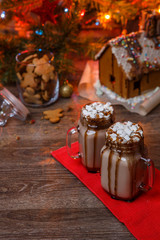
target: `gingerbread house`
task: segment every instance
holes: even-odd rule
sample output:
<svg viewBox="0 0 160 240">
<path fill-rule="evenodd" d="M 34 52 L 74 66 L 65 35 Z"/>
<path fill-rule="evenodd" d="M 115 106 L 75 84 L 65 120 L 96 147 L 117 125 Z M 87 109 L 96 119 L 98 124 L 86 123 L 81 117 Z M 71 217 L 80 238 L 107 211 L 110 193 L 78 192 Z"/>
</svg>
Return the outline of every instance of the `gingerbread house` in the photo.
<svg viewBox="0 0 160 240">
<path fill-rule="evenodd" d="M 116 38 L 109 41 L 100 51 L 94 59 L 99 60 L 99 77 L 101 84 L 107 87 L 119 95 L 125 98 L 130 98 L 139 95 L 148 90 L 153 89 L 158 86 L 160 86 L 160 40 L 158 35 L 154 31 L 154 36 L 149 36 L 147 31 L 140 31 L 121 36 Z M 147 29 L 150 30 L 153 29 L 147 25 Z M 158 26 L 158 21 L 156 26 Z"/>
</svg>

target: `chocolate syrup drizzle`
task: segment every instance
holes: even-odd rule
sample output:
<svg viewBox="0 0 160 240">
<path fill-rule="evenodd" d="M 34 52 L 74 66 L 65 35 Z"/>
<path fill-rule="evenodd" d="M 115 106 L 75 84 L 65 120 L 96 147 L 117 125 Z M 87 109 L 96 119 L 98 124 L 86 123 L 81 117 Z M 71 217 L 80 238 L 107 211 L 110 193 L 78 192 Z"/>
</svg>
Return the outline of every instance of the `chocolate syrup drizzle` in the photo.
<svg viewBox="0 0 160 240">
<path fill-rule="evenodd" d="M 96 164 L 96 154 L 97 148 L 98 134 L 98 130 L 94 129 L 95 130 L 92 129 L 93 132 L 94 130 L 93 139 L 93 145 L 94 143 L 93 150 L 94 148 L 93 153 L 93 166 L 90 168 L 88 168 L 88 144 L 87 146 L 88 138 L 87 140 L 88 136 L 88 132 L 91 128 L 88 127 L 85 132 L 84 137 L 84 149 L 85 147 L 84 152 L 85 152 L 84 157 L 84 164 L 88 169 L 88 171 L 92 172 L 96 172 L 100 170 L 100 165 L 97 169 Z"/>
<path fill-rule="evenodd" d="M 87 154 L 88 156 L 87 151 L 87 136 L 88 128 L 85 132 L 84 138 L 85 140 L 85 160 L 84 158 L 85 162 L 85 166 L 88 166 L 88 159 Z"/>
<path fill-rule="evenodd" d="M 118 169 L 119 171 L 119 166 L 121 159 L 121 154 L 120 152 L 118 158 L 116 162 L 115 176 L 115 187 L 114 188 L 115 196 L 117 196 L 117 192 L 118 178 L 118 171 L 119 173 Z"/>
<path fill-rule="evenodd" d="M 93 165 L 93 169 L 95 169 L 96 157 L 96 151 L 97 137 L 97 131 L 95 131 L 94 140 L 94 154 Z"/>
</svg>

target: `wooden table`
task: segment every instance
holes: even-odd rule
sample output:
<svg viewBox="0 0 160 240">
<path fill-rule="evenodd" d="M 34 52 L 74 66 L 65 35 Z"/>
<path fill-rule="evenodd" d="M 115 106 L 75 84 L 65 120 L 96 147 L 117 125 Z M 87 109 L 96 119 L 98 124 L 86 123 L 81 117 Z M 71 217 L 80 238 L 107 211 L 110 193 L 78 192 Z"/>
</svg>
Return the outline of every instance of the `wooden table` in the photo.
<svg viewBox="0 0 160 240">
<path fill-rule="evenodd" d="M 72 98 L 66 99 L 61 98 L 54 104 L 46 109 L 64 108 L 64 116 L 58 124 L 52 124 L 46 120 L 41 120 L 43 109 L 30 108 L 31 118 L 35 120 L 34 124 L 27 122 L 22 122 L 16 119 L 10 119 L 5 127 L 0 128 L 0 193 L 0 239 L 22 240 L 37 239 L 72 239 L 76 240 L 97 239 L 117 240 L 135 239 L 125 226 L 120 222 L 116 218 L 102 203 L 96 196 L 92 193 L 73 175 L 58 162 L 52 158 L 51 151 L 55 150 L 65 145 L 66 133 L 68 129 L 77 124 L 78 115 L 81 105 L 89 101 L 74 94 Z M 129 112 L 121 106 L 115 106 L 116 117 L 116 121 L 129 120 L 136 122 L 140 122 L 144 130 L 145 136 L 145 143 L 148 145 L 149 155 L 154 161 L 156 167 L 160 170 L 160 153 L 159 149 L 160 137 L 160 105 L 145 117 Z M 14 87 L 9 89 L 17 96 L 17 91 Z M 68 111 L 69 106 L 74 110 Z"/>
</svg>

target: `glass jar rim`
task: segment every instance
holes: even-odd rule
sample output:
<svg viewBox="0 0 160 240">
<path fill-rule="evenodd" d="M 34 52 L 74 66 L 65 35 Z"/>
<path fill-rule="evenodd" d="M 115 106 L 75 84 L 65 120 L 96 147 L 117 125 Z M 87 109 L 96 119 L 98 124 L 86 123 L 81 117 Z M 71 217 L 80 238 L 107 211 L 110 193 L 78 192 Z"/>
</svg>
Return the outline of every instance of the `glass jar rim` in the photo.
<svg viewBox="0 0 160 240">
<path fill-rule="evenodd" d="M 43 65 L 49 63 L 51 63 L 54 59 L 54 55 L 51 51 L 43 49 L 34 49 L 32 50 L 25 50 L 17 54 L 15 57 L 17 63 L 20 64 L 32 66 L 38 66 Z M 45 63 L 41 63 L 36 65 L 32 63 L 31 63 L 28 61 L 21 60 L 18 58 L 24 54 L 30 53 L 30 54 L 43 53 L 43 51 L 45 56 L 45 54 L 49 54 L 52 56 L 48 59 L 50 60 Z M 31 55 L 27 55 L 29 56 Z"/>
</svg>

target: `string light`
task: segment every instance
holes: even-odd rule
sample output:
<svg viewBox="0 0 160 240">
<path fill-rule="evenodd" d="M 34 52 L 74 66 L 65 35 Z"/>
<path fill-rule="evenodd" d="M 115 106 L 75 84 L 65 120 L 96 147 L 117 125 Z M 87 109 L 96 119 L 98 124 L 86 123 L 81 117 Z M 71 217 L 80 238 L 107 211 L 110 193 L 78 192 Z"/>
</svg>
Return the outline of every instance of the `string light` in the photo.
<svg viewBox="0 0 160 240">
<path fill-rule="evenodd" d="M 111 14 L 109 12 L 103 13 L 102 12 L 98 14 L 98 19 L 95 21 L 99 20 L 99 22 L 105 29 L 111 19 Z M 98 25 L 98 24 L 99 23 L 95 24 Z"/>
<path fill-rule="evenodd" d="M 39 29 L 35 31 L 36 34 L 41 36 L 42 34 L 43 36 L 43 30 Z"/>
<path fill-rule="evenodd" d="M 82 18 L 85 14 L 85 10 L 82 10 L 80 14 Z"/>
<path fill-rule="evenodd" d="M 96 20 L 95 24 L 96 26 L 100 25 L 100 24 L 99 20 Z"/>
<path fill-rule="evenodd" d="M 158 13 L 160 13 L 160 6 L 158 9 Z"/>
<path fill-rule="evenodd" d="M 1 12 L 0 16 L 3 20 L 4 19 L 6 15 L 4 10 L 3 12 L 2 10 L 2 14 Z"/>
<path fill-rule="evenodd" d="M 69 9 L 68 8 L 64 8 L 64 12 L 67 13 L 69 12 Z"/>
<path fill-rule="evenodd" d="M 105 14 L 104 17 L 107 21 L 108 20 L 112 17 L 108 14 Z"/>
</svg>

